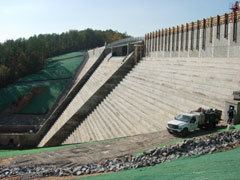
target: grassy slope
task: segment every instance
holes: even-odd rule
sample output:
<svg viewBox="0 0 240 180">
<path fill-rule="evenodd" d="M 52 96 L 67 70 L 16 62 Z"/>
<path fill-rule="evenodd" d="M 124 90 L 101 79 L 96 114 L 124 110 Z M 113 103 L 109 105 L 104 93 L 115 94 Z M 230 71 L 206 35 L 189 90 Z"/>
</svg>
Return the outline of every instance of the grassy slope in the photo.
<svg viewBox="0 0 240 180">
<path fill-rule="evenodd" d="M 38 114 L 45 113 L 49 109 L 50 109 L 55 102 L 58 97 L 67 85 L 69 81 L 73 76 L 76 70 L 81 64 L 83 59 L 83 52 L 75 52 L 60 56 L 49 59 L 46 64 L 44 69 L 34 74 L 24 77 L 14 84 L 0 90 L 0 111 L 6 108 L 22 96 L 30 92 L 32 88 L 38 86 L 46 88 L 43 93 L 35 96 L 29 104 L 18 113 L 34 114 Z"/>
<path fill-rule="evenodd" d="M 134 170 L 129 170 L 116 173 L 113 173 L 95 176 L 83 178 L 79 179 L 94 180 L 105 180 L 126 179 L 130 180 L 135 179 L 139 180 L 170 179 L 177 179 L 181 180 L 190 179 L 239 179 L 240 155 L 240 148 L 238 148 L 233 150 L 225 152 L 216 153 L 214 154 L 210 154 L 198 157 L 186 158 L 179 159 L 175 161 L 165 163 L 157 165 L 153 167 L 142 168 Z"/>
<path fill-rule="evenodd" d="M 27 155 L 36 154 L 44 152 L 55 151 L 60 149 L 74 147 L 78 145 L 66 145 L 64 146 L 50 147 L 42 148 L 38 148 L 26 150 L 0 150 L 0 158 L 7 158 L 17 156 L 23 155 Z"/>
</svg>

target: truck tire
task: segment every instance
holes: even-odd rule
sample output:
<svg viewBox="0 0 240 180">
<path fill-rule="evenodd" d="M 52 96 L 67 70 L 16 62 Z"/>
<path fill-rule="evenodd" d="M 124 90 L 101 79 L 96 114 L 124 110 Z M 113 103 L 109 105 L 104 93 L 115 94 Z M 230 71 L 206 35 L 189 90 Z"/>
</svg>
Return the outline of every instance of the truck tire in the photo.
<svg viewBox="0 0 240 180">
<path fill-rule="evenodd" d="M 183 136 L 187 136 L 189 133 L 188 128 L 184 128 L 181 133 L 182 135 Z"/>
<path fill-rule="evenodd" d="M 167 129 L 170 134 L 173 134 L 172 131 L 171 131 L 168 129 Z"/>
<path fill-rule="evenodd" d="M 203 131 L 204 127 L 203 125 L 199 125 L 198 127 L 201 131 L 202 129 Z"/>
</svg>

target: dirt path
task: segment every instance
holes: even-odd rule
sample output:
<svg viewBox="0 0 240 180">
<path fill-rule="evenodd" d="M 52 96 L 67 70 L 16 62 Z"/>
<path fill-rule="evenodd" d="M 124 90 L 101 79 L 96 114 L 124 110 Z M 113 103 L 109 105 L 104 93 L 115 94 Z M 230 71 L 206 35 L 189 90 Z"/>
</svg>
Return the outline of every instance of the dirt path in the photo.
<svg viewBox="0 0 240 180">
<path fill-rule="evenodd" d="M 76 147 L 66 148 L 60 150 L 49 152 L 44 152 L 39 154 L 18 156 L 11 158 L 0 159 L 0 166 L 25 166 L 40 165 L 53 166 L 57 165 L 62 167 L 67 166 L 74 164 L 85 164 L 89 163 L 98 162 L 104 159 L 109 159 L 113 158 L 127 154 L 130 154 L 143 151 L 152 148 L 161 144 L 166 144 L 175 139 L 177 137 L 171 136 L 167 131 L 158 132 L 149 134 L 138 135 L 130 137 L 109 140 L 107 141 L 97 142 L 82 144 Z"/>
<path fill-rule="evenodd" d="M 170 134 L 166 131 L 162 131 L 148 134 L 144 134 L 128 137 L 108 140 L 96 142 L 86 143 L 80 144 L 73 147 L 65 147 L 62 149 L 49 152 L 43 152 L 38 154 L 28 155 L 24 155 L 8 158 L 4 158 L 0 159 L 0 167 L 20 167 L 24 168 L 29 167 L 59 168 L 65 169 L 85 164 L 102 162 L 107 159 L 114 159 L 126 155 L 139 153 L 159 146 L 175 144 L 182 140 Z M 188 136 L 188 138 L 195 137 L 200 137 L 219 132 L 218 130 L 225 128 L 225 126 L 219 126 L 217 130 L 213 131 L 199 131 L 192 134 Z M 73 179 L 77 177 L 68 176 L 66 177 L 44 177 L 44 179 L 50 179 L 48 180 L 57 179 Z M 24 176 L 10 177 L 5 179 L 33 179 L 33 177 L 28 177 Z M 41 179 L 40 177 L 35 179 Z"/>
</svg>

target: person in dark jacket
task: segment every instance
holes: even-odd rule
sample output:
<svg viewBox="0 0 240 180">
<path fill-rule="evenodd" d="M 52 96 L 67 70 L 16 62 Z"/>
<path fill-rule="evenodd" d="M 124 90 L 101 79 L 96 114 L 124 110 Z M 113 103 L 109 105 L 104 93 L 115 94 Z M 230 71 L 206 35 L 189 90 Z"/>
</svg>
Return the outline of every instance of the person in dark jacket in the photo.
<svg viewBox="0 0 240 180">
<path fill-rule="evenodd" d="M 230 107 L 227 113 L 228 113 L 228 124 L 233 124 L 234 116 L 234 108 L 235 107 L 231 106 Z"/>
</svg>

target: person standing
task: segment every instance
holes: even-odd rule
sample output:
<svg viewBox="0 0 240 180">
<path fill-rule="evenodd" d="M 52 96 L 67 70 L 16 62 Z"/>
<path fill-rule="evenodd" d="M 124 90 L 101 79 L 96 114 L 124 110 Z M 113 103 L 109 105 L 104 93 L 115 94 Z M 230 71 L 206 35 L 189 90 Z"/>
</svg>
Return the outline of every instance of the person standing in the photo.
<svg viewBox="0 0 240 180">
<path fill-rule="evenodd" d="M 228 113 L 228 124 L 234 124 L 234 118 L 235 114 L 236 114 L 233 106 L 230 106 L 230 107 L 227 113 Z"/>
</svg>

